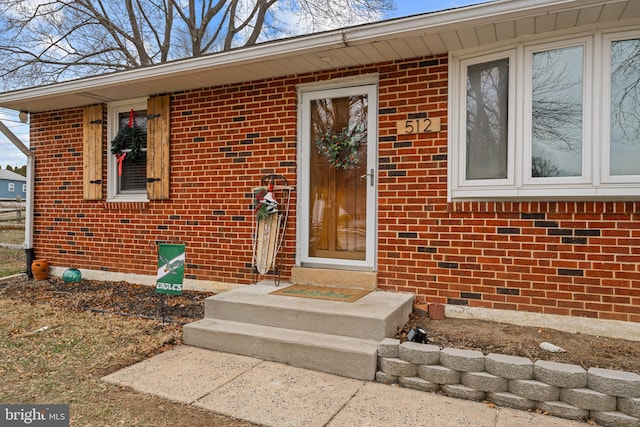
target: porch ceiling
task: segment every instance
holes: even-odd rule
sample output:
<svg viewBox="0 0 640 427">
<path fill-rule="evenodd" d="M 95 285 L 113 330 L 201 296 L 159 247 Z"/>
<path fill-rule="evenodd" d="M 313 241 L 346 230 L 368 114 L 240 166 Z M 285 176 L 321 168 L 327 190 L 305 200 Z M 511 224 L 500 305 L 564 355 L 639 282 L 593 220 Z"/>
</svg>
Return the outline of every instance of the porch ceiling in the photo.
<svg viewBox="0 0 640 427">
<path fill-rule="evenodd" d="M 8 92 L 0 94 L 0 107 L 29 112 L 39 112 L 206 87 L 342 68 L 346 67 L 439 54 L 503 42 L 532 35 L 561 31 L 580 26 L 597 26 L 602 23 L 620 21 L 621 25 L 638 23 L 640 16 L 640 0 L 501 0 L 478 5 L 419 15 L 322 33 L 271 42 L 199 58 L 186 59 L 156 66 L 92 77 L 51 85 Z"/>
</svg>

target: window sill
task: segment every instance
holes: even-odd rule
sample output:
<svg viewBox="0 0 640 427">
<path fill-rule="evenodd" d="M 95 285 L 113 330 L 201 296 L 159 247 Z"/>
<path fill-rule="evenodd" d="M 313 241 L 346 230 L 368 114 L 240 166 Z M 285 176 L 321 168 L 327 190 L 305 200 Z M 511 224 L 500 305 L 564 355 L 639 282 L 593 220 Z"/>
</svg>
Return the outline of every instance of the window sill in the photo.
<svg viewBox="0 0 640 427">
<path fill-rule="evenodd" d="M 131 199 L 127 200 L 123 199 L 111 199 L 104 202 L 104 210 L 120 210 L 139 211 L 143 211 L 149 208 L 149 200 L 139 200 Z"/>
<path fill-rule="evenodd" d="M 640 200 L 640 193 L 637 186 L 627 186 L 577 187 L 570 187 L 554 188 L 547 186 L 548 187 L 528 188 L 501 188 L 491 189 L 485 188 L 481 189 L 477 188 L 469 189 L 455 189 L 451 191 L 450 201 L 485 201 L 489 200 L 504 201 L 583 201 L 587 200 L 598 201 L 619 200 L 623 201 L 630 200 Z"/>
</svg>

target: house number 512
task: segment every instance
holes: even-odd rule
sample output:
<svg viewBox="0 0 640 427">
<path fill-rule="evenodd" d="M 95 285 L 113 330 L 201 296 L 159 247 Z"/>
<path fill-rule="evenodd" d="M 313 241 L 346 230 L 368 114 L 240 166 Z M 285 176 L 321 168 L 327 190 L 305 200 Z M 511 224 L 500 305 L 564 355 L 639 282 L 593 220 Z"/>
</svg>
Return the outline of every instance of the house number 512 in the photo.
<svg viewBox="0 0 640 427">
<path fill-rule="evenodd" d="M 441 130 L 440 117 L 434 117 L 432 118 L 421 118 L 415 119 L 401 120 L 397 121 L 397 131 L 398 135 L 409 134 L 415 134 L 433 132 L 437 132 Z"/>
</svg>

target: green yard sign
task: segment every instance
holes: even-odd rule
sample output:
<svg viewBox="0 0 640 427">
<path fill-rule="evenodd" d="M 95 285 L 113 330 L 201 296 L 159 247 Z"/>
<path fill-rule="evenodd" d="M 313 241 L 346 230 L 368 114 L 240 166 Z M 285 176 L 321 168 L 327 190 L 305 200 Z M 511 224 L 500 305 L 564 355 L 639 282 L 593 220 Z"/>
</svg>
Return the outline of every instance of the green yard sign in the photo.
<svg viewBox="0 0 640 427">
<path fill-rule="evenodd" d="M 180 295 L 182 291 L 184 273 L 185 255 L 185 244 L 159 244 L 158 249 L 158 268 L 156 288 L 157 293 Z"/>
</svg>

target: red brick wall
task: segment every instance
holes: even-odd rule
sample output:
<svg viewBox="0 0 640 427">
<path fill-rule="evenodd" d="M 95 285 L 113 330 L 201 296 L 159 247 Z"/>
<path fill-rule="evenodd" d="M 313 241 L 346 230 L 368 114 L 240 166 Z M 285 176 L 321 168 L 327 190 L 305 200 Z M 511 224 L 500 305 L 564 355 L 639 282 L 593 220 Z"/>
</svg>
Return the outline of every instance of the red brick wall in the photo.
<svg viewBox="0 0 640 427">
<path fill-rule="evenodd" d="M 177 93 L 171 97 L 171 200 L 136 204 L 116 204 L 82 201 L 82 109 L 32 114 L 32 147 L 36 152 L 36 256 L 48 258 L 53 265 L 154 275 L 157 242 L 182 242 L 187 244 L 187 276 L 195 279 L 247 283 L 251 282 L 251 192 L 263 175 L 277 173 L 296 183 L 296 84 L 374 72 L 379 72 L 379 146 L 378 279 L 380 289 L 415 292 L 420 299 L 472 306 L 640 322 L 640 203 L 588 202 L 527 202 L 447 203 L 447 58 L 440 56 L 329 73 L 258 81 L 246 84 Z M 395 121 L 425 115 L 442 118 L 442 132 L 398 137 Z M 285 252 L 285 278 L 294 262 L 295 242 L 295 203 L 293 199 Z"/>
<path fill-rule="evenodd" d="M 412 253 L 394 252 L 399 261 L 385 276 L 390 289 L 414 292 L 425 299 L 471 306 L 640 322 L 640 274 L 637 269 L 640 258 L 640 230 L 638 220 L 638 203 L 556 202 L 518 203 L 470 203 L 428 204 L 423 207 L 422 221 L 416 221 L 417 235 L 408 235 L 403 244 L 414 248 Z M 400 230 L 395 240 L 400 241 Z"/>
</svg>

